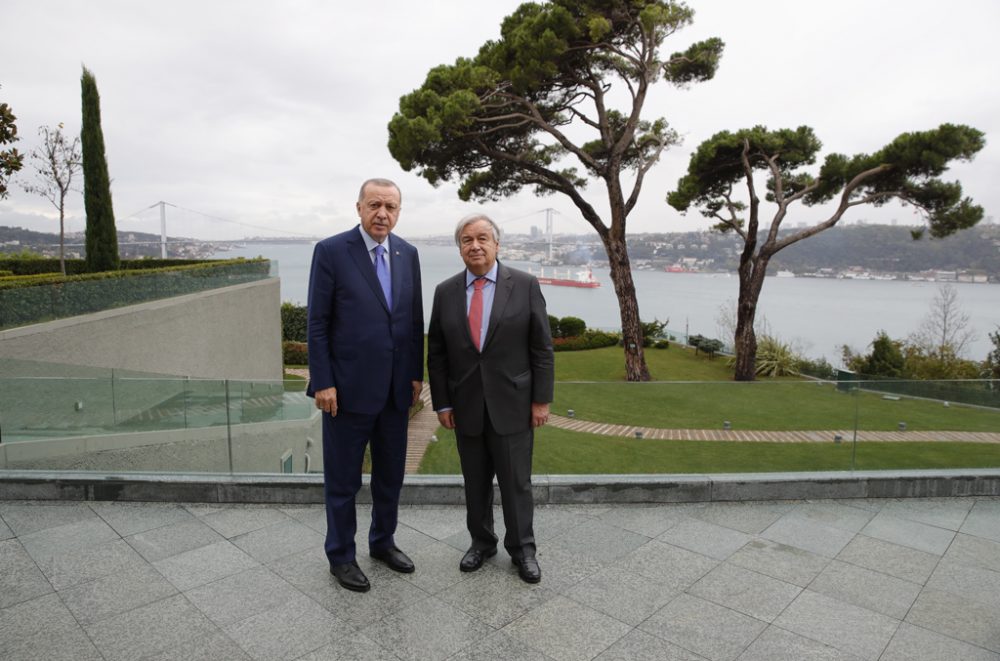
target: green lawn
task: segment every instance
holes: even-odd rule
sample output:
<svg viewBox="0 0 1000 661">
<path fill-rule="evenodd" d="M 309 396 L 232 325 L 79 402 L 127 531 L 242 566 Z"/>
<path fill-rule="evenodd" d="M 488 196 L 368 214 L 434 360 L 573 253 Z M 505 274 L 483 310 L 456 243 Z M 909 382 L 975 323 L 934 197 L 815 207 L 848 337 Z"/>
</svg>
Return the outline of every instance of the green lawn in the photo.
<svg viewBox="0 0 1000 661">
<path fill-rule="evenodd" d="M 723 357 L 712 359 L 676 345 L 666 350 L 647 349 L 646 358 L 655 383 L 625 383 L 621 348 L 556 353 L 556 386 L 552 412 L 563 415 L 571 408 L 578 419 L 672 429 L 719 429 L 728 420 L 734 430 L 852 430 L 857 422 L 859 430 L 894 430 L 904 421 L 908 430 L 1000 431 L 1000 410 L 909 398 L 887 399 L 875 392 L 840 392 L 835 386 L 797 378 L 763 379 L 753 383 L 735 383 Z M 583 474 L 737 472 L 851 470 L 852 453 L 858 470 L 1000 467 L 1000 444 L 907 442 L 903 443 L 862 442 L 854 449 L 851 443 L 791 443 L 659 441 L 601 436 L 546 427 L 536 433 L 534 472 L 540 474 Z M 438 442 L 429 445 L 419 472 L 426 474 L 455 474 L 460 472 L 453 433 L 439 427 Z"/>
<path fill-rule="evenodd" d="M 533 465 L 534 474 L 617 474 L 841 471 L 851 470 L 852 443 L 800 443 L 660 441 L 601 436 L 545 427 L 536 432 Z M 855 470 L 975 468 L 1000 468 L 1000 444 L 970 443 L 930 443 L 916 442 L 898 443 L 862 442 L 857 445 Z M 442 428 L 437 431 L 438 442 L 429 445 L 420 468 L 422 474 L 460 474 L 460 469 L 454 434 Z"/>
<path fill-rule="evenodd" d="M 864 430 L 894 430 L 904 421 L 908 430 L 1000 431 L 1000 410 L 950 404 L 947 408 L 939 401 L 905 398 L 890 400 L 877 393 L 859 391 L 841 392 L 834 385 L 810 381 L 764 380 L 755 382 L 629 383 L 557 383 L 552 411 L 563 416 L 572 408 L 577 418 L 611 423 L 673 429 L 720 429 L 727 420 L 735 430 L 811 430 L 854 429 L 856 414 L 858 428 Z"/>
</svg>

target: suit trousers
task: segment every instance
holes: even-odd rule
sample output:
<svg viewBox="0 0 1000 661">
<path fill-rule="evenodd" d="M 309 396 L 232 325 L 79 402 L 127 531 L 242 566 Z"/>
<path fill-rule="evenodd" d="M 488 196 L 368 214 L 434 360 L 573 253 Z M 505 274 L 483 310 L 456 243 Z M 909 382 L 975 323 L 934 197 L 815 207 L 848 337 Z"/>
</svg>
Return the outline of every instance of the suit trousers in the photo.
<svg viewBox="0 0 1000 661">
<path fill-rule="evenodd" d="M 457 444 L 463 476 L 467 511 L 467 526 L 472 539 L 471 547 L 482 550 L 494 549 L 499 539 L 494 531 L 493 507 L 493 477 L 497 476 L 506 531 L 504 545 L 511 557 L 535 556 L 535 544 L 533 529 L 533 496 L 531 484 L 531 474 L 533 443 L 533 429 L 509 435 L 498 434 L 493 427 L 488 412 L 484 412 L 483 432 L 478 435 L 466 435 L 456 428 Z"/>
<path fill-rule="evenodd" d="M 356 551 L 355 536 L 357 528 L 355 499 L 362 482 L 361 475 L 365 449 L 370 440 L 372 469 L 371 477 L 372 513 L 368 544 L 370 550 L 382 550 L 393 546 L 398 517 L 398 503 L 405 470 L 407 435 L 408 410 L 397 408 L 390 402 L 380 413 L 369 415 L 340 410 L 336 416 L 323 412 L 324 483 L 327 520 L 325 551 L 332 567 L 355 560 Z"/>
</svg>

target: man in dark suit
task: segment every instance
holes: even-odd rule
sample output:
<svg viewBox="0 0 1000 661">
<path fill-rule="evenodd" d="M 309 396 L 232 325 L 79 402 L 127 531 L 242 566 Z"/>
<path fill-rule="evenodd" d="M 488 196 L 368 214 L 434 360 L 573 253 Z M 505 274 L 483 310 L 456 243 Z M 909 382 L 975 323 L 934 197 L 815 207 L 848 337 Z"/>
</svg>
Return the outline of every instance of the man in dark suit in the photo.
<svg viewBox="0 0 1000 661">
<path fill-rule="evenodd" d="M 310 275 L 308 306 L 309 394 L 323 412 L 323 455 L 327 525 L 325 548 L 332 573 L 343 587 L 364 593 L 371 585 L 355 560 L 356 511 L 354 498 L 360 489 L 364 450 L 370 440 L 372 513 L 368 542 L 370 555 L 398 572 L 414 572 L 413 562 L 395 546 L 399 494 L 404 476 L 409 405 L 416 402 L 422 389 L 423 321 L 419 259 L 415 248 L 391 232 L 397 223 L 402 196 L 393 181 L 372 178 L 362 185 L 356 207 L 361 225 L 317 243 Z"/>
<path fill-rule="evenodd" d="M 506 533 L 503 543 L 524 582 L 537 583 L 541 577 L 533 531 L 533 502 L 531 484 L 533 429 L 547 423 L 554 384 L 553 350 L 545 303 L 536 277 L 498 263 L 499 227 L 485 215 L 477 214 L 461 220 L 454 235 L 467 269 L 436 286 L 428 335 L 428 368 L 433 404 L 442 426 L 455 430 L 465 486 L 468 528 L 472 541 L 459 566 L 465 572 L 478 570 L 486 558 L 495 555 L 498 540 L 493 527 L 493 475 L 499 483 Z"/>
</svg>

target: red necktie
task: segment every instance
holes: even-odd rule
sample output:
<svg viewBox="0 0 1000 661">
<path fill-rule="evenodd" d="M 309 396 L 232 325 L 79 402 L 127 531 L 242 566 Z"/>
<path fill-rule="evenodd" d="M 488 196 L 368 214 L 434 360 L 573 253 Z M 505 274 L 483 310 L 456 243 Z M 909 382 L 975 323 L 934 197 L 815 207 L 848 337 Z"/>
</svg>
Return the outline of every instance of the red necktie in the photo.
<svg viewBox="0 0 1000 661">
<path fill-rule="evenodd" d="M 470 331 L 475 347 L 480 351 L 480 337 L 483 315 L 483 288 L 486 284 L 486 280 L 483 276 L 473 280 L 474 289 L 468 313 L 468 319 Z"/>
</svg>

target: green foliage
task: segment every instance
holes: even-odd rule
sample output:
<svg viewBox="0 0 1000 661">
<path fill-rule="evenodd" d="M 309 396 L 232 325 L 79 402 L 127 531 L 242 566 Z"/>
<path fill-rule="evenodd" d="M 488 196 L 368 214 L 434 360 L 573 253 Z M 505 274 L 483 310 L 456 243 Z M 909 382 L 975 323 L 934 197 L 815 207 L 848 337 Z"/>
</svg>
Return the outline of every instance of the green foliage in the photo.
<svg viewBox="0 0 1000 661">
<path fill-rule="evenodd" d="M 962 196 L 961 184 L 938 179 L 953 161 L 969 161 L 985 146 L 984 133 L 964 125 L 941 124 L 937 129 L 903 134 L 875 153 L 850 156 L 835 153 L 827 156 L 817 176 L 799 169 L 814 163 L 822 145 L 810 127 L 770 131 L 763 125 L 734 132 L 722 131 L 700 145 L 690 160 L 687 174 L 679 180 L 677 189 L 668 195 L 668 203 L 680 212 L 696 205 L 706 217 L 720 221 L 718 229 L 731 231 L 746 221 L 740 214 L 747 205 L 729 200 L 731 188 L 743 183 L 752 171 L 762 170 L 772 177 L 768 182 L 769 199 L 800 200 L 806 205 L 824 203 L 838 196 L 845 196 L 852 206 L 865 203 L 879 206 L 893 199 L 912 205 L 924 214 L 933 237 L 940 238 L 974 225 L 983 217 L 983 209 Z"/>
<path fill-rule="evenodd" d="M 12 263 L 21 262 L 25 262 L 31 264 L 38 264 L 50 262 L 46 258 L 26 247 L 22 247 L 19 251 L 6 253 L 0 251 L 0 264 L 5 264 L 4 268 L 9 268 L 16 273 L 20 271 L 12 265 Z M 58 261 L 50 261 L 56 267 L 53 272 L 57 272 L 59 269 Z"/>
<path fill-rule="evenodd" d="M 643 346 L 647 347 L 651 346 L 654 341 L 663 337 L 663 333 L 670 320 L 668 319 L 662 322 L 655 318 L 650 322 L 640 322 L 640 324 L 643 340 Z"/>
<path fill-rule="evenodd" d="M 56 274 L 60 272 L 59 260 L 45 257 L 25 248 L 20 253 L 8 254 L 0 254 L 0 268 L 9 269 L 16 275 Z M 206 264 L 218 264 L 248 261 L 241 258 L 236 260 L 176 259 L 157 259 L 144 258 L 120 260 L 119 270 L 144 270 Z M 67 275 L 81 275 L 89 273 L 84 259 L 66 260 Z"/>
<path fill-rule="evenodd" d="M 559 320 L 560 337 L 573 338 L 582 335 L 586 329 L 586 324 L 583 319 L 571 316 L 566 316 Z"/>
<path fill-rule="evenodd" d="M 710 79 L 715 73 L 724 45 L 719 39 L 703 40 L 661 62 L 656 53 L 665 38 L 691 23 L 694 12 L 682 3 L 659 0 L 556 0 L 547 4 L 524 3 L 502 22 L 500 39 L 483 44 L 476 56 L 431 69 L 422 87 L 403 97 L 389 125 L 389 150 L 407 171 L 416 168 L 430 183 L 459 178 L 461 198 L 494 199 L 515 193 L 525 185 L 568 194 L 567 185 L 580 186 L 586 181 L 572 169 L 560 169 L 556 162 L 572 151 L 591 176 L 614 175 L 605 168 L 635 168 L 665 145 L 678 140 L 663 120 L 640 121 L 636 113 L 606 107 L 604 86 L 617 78 L 643 90 L 661 77 L 677 86 Z M 594 101 L 595 93 L 601 97 L 590 118 L 599 138 L 583 146 L 571 145 L 561 130 L 564 125 L 584 122 L 585 105 Z M 544 134 L 557 138 L 559 145 L 537 139 Z"/>
<path fill-rule="evenodd" d="M 829 380 L 837 378 L 837 369 L 832 366 L 824 357 L 817 360 L 812 360 L 800 357 L 798 370 L 801 375 L 814 377 L 820 379 Z"/>
<path fill-rule="evenodd" d="M 762 335 L 758 341 L 755 369 L 757 375 L 772 377 L 789 376 L 797 373 L 800 359 L 790 345 L 773 336 Z"/>
<path fill-rule="evenodd" d="M 904 369 L 901 376 L 906 379 L 929 380 L 976 379 L 980 377 L 980 366 L 973 361 L 960 358 L 947 348 L 930 351 L 923 347 L 912 344 L 906 344 L 904 348 Z"/>
<path fill-rule="evenodd" d="M 12 327 L 83 314 L 159 299 L 259 280 L 268 277 L 270 267 L 268 260 L 228 260 L 144 270 L 123 270 L 89 274 L 63 276 L 58 273 L 43 273 L 31 275 L 17 275 L 0 280 L 0 328 Z"/>
<path fill-rule="evenodd" d="M 578 351 L 613 346 L 619 343 L 621 337 L 620 333 L 614 333 L 602 331 L 595 329 L 587 329 L 578 335 L 555 338 L 553 340 L 553 349 L 556 351 Z"/>
<path fill-rule="evenodd" d="M 715 339 L 709 339 L 700 343 L 698 348 L 703 352 L 709 355 L 710 358 L 714 358 L 719 351 L 721 351 L 724 345 L 721 340 Z"/>
<path fill-rule="evenodd" d="M 993 347 L 983 364 L 983 371 L 982 378 L 1000 379 L 1000 326 L 999 328 L 988 335 Z"/>
<path fill-rule="evenodd" d="M 282 341 L 283 359 L 284 365 L 308 365 L 308 359 L 307 344 L 303 342 L 291 341 Z"/>
<path fill-rule="evenodd" d="M 298 305 L 288 302 L 283 302 L 281 307 L 282 339 L 286 341 L 303 342 L 307 342 L 307 326 L 308 310 L 306 306 Z"/>
<path fill-rule="evenodd" d="M 562 337 L 561 330 L 559 326 L 559 318 L 552 315 L 548 315 L 548 320 L 550 328 L 550 333 L 552 338 L 557 338 Z"/>
<path fill-rule="evenodd" d="M 86 260 L 89 271 L 96 272 L 113 270 L 119 267 L 119 256 L 110 185 L 100 113 L 100 100 L 95 79 L 92 73 L 84 67 L 81 79 L 82 103 L 82 125 L 81 136 L 85 207 L 86 213 Z"/>
<path fill-rule="evenodd" d="M 667 339 L 656 340 L 653 344 L 653 348 L 658 349 L 669 349 L 670 345 L 670 341 Z"/>
<path fill-rule="evenodd" d="M 903 374 L 904 364 L 904 358 L 901 348 L 903 343 L 890 339 L 884 331 L 879 331 L 876 338 L 872 343 L 872 350 L 857 367 L 857 371 L 866 375 L 893 378 L 899 377 Z"/>
<path fill-rule="evenodd" d="M 23 166 L 23 156 L 14 148 L 8 149 L 0 149 L 0 200 L 5 199 L 8 193 L 7 184 L 11 176 Z M 0 147 L 13 143 L 19 139 L 17 135 L 16 117 L 7 103 L 0 103 Z"/>
<path fill-rule="evenodd" d="M 0 269 L 0 278 L 5 277 L 11 276 L 13 275 L 13 271 L 9 270 Z"/>
</svg>

